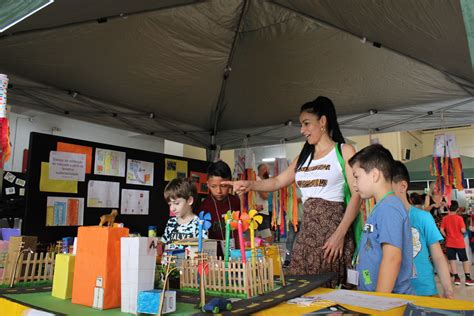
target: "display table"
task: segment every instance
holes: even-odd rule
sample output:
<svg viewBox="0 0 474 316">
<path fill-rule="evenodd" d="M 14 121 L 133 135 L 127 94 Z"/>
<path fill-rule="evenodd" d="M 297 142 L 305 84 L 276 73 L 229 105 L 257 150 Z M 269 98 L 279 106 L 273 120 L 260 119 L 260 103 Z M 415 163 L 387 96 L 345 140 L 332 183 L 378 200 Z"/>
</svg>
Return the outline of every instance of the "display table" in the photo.
<svg viewBox="0 0 474 316">
<path fill-rule="evenodd" d="M 36 308 L 54 314 L 62 314 L 82 316 L 110 316 L 131 315 L 128 313 L 121 313 L 120 309 L 98 310 L 76 304 L 72 304 L 70 300 L 64 300 L 52 297 L 50 292 L 37 292 L 39 293 L 21 294 L 5 294 L 4 298 L 0 297 L 0 316 L 4 310 L 9 312 L 5 315 L 11 316 L 22 315 L 27 310 Z M 414 305 L 436 308 L 440 308 L 456 310 L 474 310 L 474 302 L 455 300 L 448 300 L 439 298 L 389 294 L 384 295 L 368 292 L 360 292 L 363 293 L 412 300 Z M 314 305 L 307 307 L 301 307 L 285 303 L 273 307 L 253 314 L 254 315 L 283 315 L 287 316 L 294 315 L 302 315 L 324 307 Z M 369 314 L 382 315 L 403 315 L 404 307 L 394 309 L 384 312 L 377 311 L 341 304 L 345 307 L 352 310 Z M 191 304 L 178 301 L 176 313 L 166 315 L 191 315 L 200 311 L 195 308 L 195 304 Z M 306 295 L 311 295 L 327 293 L 334 290 L 331 289 L 320 288 L 310 292 Z"/>
<path fill-rule="evenodd" d="M 385 294 L 370 292 L 359 292 L 373 295 L 411 300 L 413 304 L 426 307 L 456 310 L 474 310 L 474 302 L 457 300 L 449 300 L 441 298 L 393 294 Z M 282 303 L 274 307 L 256 313 L 253 315 L 268 316 L 283 315 L 287 316 L 294 315 L 301 315 L 315 311 L 322 307 L 313 305 L 308 307 L 302 307 L 286 303 Z M 396 308 L 388 311 L 383 312 L 349 305 L 340 304 L 348 309 L 369 314 L 386 315 L 394 316 L 403 315 L 405 307 Z M 328 293 L 335 290 L 324 288 L 319 288 L 306 294 L 308 296 L 319 294 Z"/>
</svg>

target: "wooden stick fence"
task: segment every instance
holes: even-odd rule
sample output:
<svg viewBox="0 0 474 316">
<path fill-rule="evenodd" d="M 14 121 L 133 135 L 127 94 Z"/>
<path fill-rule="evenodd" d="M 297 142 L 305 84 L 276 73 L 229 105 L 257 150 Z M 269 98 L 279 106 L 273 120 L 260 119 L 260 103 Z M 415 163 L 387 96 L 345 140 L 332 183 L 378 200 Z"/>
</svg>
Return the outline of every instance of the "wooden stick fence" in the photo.
<svg viewBox="0 0 474 316">
<path fill-rule="evenodd" d="M 214 257 L 210 257 L 205 264 L 207 264 L 209 271 L 205 279 L 205 289 L 227 293 L 231 293 L 246 294 L 248 298 L 274 290 L 273 269 L 273 264 L 271 259 L 263 258 L 258 258 L 254 266 L 249 260 L 245 265 L 240 261 L 229 261 L 227 267 L 225 267 L 225 262 Z M 195 259 L 186 259 L 182 261 L 182 267 L 180 279 L 180 288 L 199 288 L 198 268 L 199 260 Z"/>
<path fill-rule="evenodd" d="M 40 253 L 28 253 L 21 257 L 20 257 L 15 277 L 15 283 L 20 282 L 28 282 L 39 281 L 52 280 L 53 278 L 55 259 L 55 252 L 50 252 L 46 253 L 42 252 Z"/>
</svg>

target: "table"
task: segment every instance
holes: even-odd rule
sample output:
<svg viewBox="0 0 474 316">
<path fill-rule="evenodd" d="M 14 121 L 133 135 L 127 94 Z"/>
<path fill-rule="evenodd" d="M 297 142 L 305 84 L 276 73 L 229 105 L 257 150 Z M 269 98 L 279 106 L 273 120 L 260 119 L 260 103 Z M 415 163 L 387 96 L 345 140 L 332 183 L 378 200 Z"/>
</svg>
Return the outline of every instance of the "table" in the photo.
<svg viewBox="0 0 474 316">
<path fill-rule="evenodd" d="M 457 310 L 474 310 L 474 302 L 455 300 L 450 300 L 441 298 L 394 294 L 388 294 L 369 292 L 363 292 L 359 292 L 373 295 L 404 299 L 413 301 L 413 304 L 426 307 Z M 297 315 L 302 315 L 317 310 L 319 306 L 302 307 L 284 303 L 283 303 L 271 308 L 267 309 L 254 314 L 254 315 L 265 316 L 286 315 L 284 316 Z M 379 311 L 348 305 L 339 304 L 347 308 L 352 310 L 369 314 L 385 315 L 389 316 L 403 315 L 405 307 L 396 308 L 385 312 Z M 306 294 L 306 296 L 328 293 L 335 289 L 319 288 Z"/>
</svg>

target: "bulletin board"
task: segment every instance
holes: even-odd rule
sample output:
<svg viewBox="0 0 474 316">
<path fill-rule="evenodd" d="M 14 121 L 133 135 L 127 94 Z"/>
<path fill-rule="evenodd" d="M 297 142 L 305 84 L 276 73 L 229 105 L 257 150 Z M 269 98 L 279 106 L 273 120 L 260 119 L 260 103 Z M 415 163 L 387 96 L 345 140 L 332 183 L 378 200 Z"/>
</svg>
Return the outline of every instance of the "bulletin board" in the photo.
<svg viewBox="0 0 474 316">
<path fill-rule="evenodd" d="M 30 136 L 28 166 L 26 186 L 26 210 L 22 228 L 22 234 L 38 236 L 41 242 L 53 242 L 67 236 L 77 236 L 77 230 L 79 226 L 99 225 L 101 215 L 110 213 L 113 208 L 120 212 L 115 221 L 123 224 L 129 228 L 131 233 L 139 233 L 143 236 L 147 235 L 149 226 L 157 226 L 158 235 L 162 234 L 169 218 L 169 208 L 163 197 L 163 192 L 168 181 L 165 181 L 167 168 L 166 163 L 175 161 L 177 165 L 187 165 L 186 177 L 189 177 L 191 172 L 206 173 L 209 162 L 99 143 L 33 132 Z M 83 181 L 71 180 L 67 177 L 75 177 L 76 170 L 68 171 L 63 173 L 49 170 L 53 164 L 50 159 L 69 157 L 67 153 L 78 154 L 70 156 L 82 158 L 77 163 L 82 169 Z M 128 204 L 145 203 L 145 209 L 131 211 Z M 61 179 L 45 177 L 52 172 Z M 59 216 L 65 207 L 67 218 Z M 183 176 L 184 172 L 181 168 L 178 176 Z M 202 194 L 201 199 L 207 195 Z"/>
</svg>

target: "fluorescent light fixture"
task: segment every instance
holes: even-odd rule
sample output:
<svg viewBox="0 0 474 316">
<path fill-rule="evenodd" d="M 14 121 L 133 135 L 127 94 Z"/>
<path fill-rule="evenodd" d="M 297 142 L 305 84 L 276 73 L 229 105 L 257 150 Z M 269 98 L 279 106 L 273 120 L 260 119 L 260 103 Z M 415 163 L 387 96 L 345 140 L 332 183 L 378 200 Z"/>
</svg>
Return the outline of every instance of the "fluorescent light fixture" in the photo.
<svg viewBox="0 0 474 316">
<path fill-rule="evenodd" d="M 0 33 L 4 31 L 18 23 L 54 2 L 54 0 L 27 1 L 18 1 L 4 1 L 0 6 Z"/>
<path fill-rule="evenodd" d="M 264 158 L 263 157 L 262 162 L 274 162 L 275 160 L 275 158 Z"/>
</svg>

